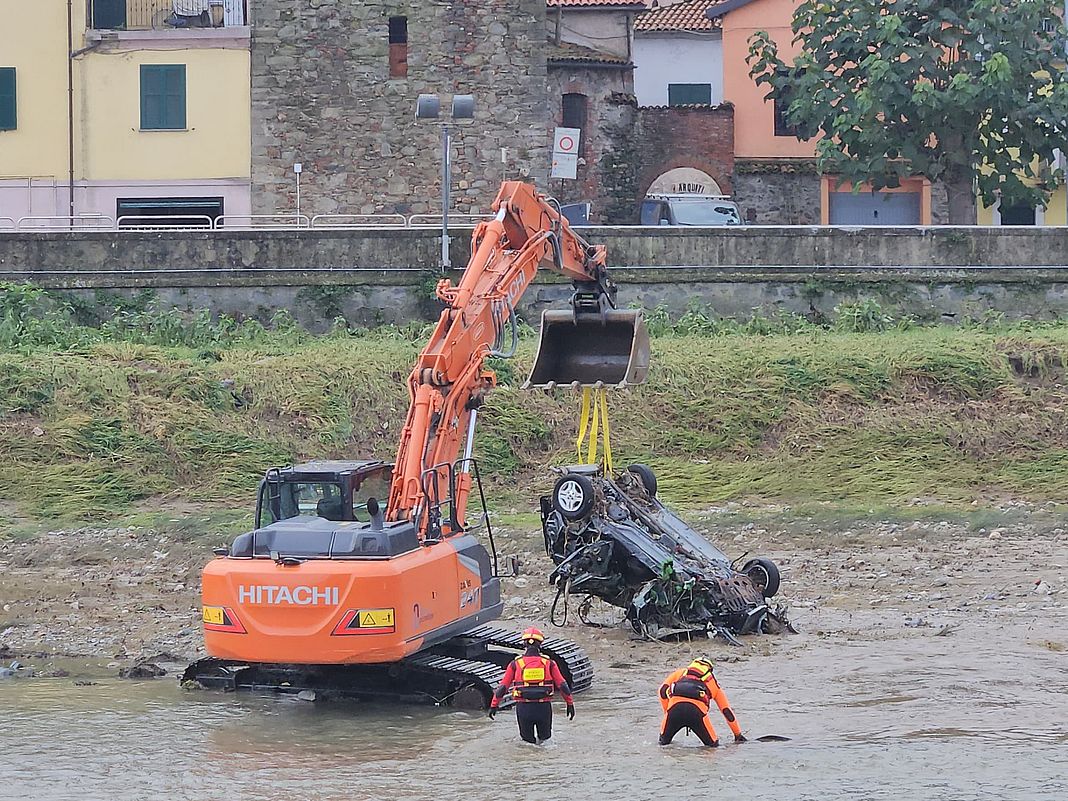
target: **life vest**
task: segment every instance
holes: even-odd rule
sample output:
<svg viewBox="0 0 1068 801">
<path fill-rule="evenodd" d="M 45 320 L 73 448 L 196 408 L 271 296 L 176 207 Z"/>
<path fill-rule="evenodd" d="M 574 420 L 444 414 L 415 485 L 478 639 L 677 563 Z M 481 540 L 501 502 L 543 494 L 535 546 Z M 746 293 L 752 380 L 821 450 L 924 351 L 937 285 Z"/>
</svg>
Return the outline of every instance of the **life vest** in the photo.
<svg viewBox="0 0 1068 801">
<path fill-rule="evenodd" d="M 552 697 L 555 687 L 551 672 L 551 660 L 544 656 L 523 656 L 515 659 L 516 676 L 511 688 L 512 698 L 519 702 L 529 702 L 546 701 Z"/>
<path fill-rule="evenodd" d="M 677 680 L 668 687 L 669 706 L 672 700 L 686 701 L 695 703 L 706 711 L 710 708 L 712 698 L 707 685 L 701 680 L 688 676 Z"/>
</svg>

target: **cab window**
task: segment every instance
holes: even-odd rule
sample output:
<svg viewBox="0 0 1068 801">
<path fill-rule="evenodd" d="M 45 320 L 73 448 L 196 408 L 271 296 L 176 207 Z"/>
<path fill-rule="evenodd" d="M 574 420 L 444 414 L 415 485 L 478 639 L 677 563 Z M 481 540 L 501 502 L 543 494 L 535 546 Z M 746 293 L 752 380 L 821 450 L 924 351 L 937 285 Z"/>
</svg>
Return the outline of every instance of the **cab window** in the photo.
<svg viewBox="0 0 1068 801">
<path fill-rule="evenodd" d="M 321 517 L 332 520 L 344 520 L 343 494 L 340 484 L 325 482 L 286 482 L 266 487 L 267 499 L 265 506 L 264 523 L 269 523 L 300 516 Z"/>
<path fill-rule="evenodd" d="M 373 497 L 378 501 L 380 508 L 384 510 L 388 501 L 391 475 L 387 469 L 365 476 L 358 487 L 353 493 L 352 504 L 353 518 L 361 522 L 370 522 L 370 516 L 367 510 L 367 500 Z"/>
</svg>

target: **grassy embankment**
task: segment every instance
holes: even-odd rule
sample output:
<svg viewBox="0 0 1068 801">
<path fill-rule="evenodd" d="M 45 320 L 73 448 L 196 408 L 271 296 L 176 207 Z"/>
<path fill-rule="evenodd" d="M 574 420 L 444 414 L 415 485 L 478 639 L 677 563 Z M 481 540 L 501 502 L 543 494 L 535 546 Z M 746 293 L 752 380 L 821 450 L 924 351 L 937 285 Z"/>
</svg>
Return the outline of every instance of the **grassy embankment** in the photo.
<svg viewBox="0 0 1068 801">
<path fill-rule="evenodd" d="M 962 509 L 1007 498 L 1059 502 L 1068 496 L 1068 388 L 1064 372 L 1068 324 L 920 328 L 897 325 L 871 306 L 843 310 L 836 325 L 824 329 L 792 318 L 736 324 L 713 321 L 696 312 L 672 324 L 653 314 L 654 354 L 649 384 L 610 398 L 616 462 L 643 461 L 655 466 L 665 498 L 684 505 L 738 499 L 786 503 L 802 509 L 824 504 L 852 510 L 894 510 L 922 501 Z M 245 525 L 257 480 L 267 466 L 313 456 L 392 457 L 406 406 L 404 382 L 425 330 L 337 331 L 321 338 L 305 334 L 283 317 L 268 327 L 122 308 L 96 326 L 79 325 L 71 309 L 27 287 L 0 287 L 0 508 L 9 529 L 117 520 L 190 501 L 214 510 L 218 525 Z M 502 383 L 482 417 L 476 448 L 499 511 L 528 514 L 551 481 L 548 466 L 572 461 L 577 397 L 525 392 L 517 388 L 531 363 L 534 340 L 526 336 L 516 361 L 496 366 Z"/>
</svg>

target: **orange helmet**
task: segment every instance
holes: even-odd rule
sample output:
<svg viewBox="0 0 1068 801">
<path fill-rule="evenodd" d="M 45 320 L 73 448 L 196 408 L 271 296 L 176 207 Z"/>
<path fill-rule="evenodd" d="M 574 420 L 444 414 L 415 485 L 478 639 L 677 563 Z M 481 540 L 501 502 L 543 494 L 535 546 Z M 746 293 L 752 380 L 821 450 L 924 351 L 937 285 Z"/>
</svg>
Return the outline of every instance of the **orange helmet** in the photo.
<svg viewBox="0 0 1068 801">
<path fill-rule="evenodd" d="M 713 674 L 713 666 L 711 662 L 703 657 L 695 660 L 687 667 L 687 673 L 694 676 L 699 679 L 704 680 Z"/>
<path fill-rule="evenodd" d="M 544 639 L 544 635 L 542 631 L 535 627 L 529 627 L 522 634 L 523 641 L 528 642 L 534 642 L 541 643 Z"/>
</svg>

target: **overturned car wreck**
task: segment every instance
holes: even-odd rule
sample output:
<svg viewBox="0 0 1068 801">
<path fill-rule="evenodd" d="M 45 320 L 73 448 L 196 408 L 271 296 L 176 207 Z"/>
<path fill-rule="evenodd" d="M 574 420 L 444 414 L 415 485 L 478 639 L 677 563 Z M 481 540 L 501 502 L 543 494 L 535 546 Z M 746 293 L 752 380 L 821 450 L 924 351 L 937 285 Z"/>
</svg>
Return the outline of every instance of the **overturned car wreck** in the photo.
<svg viewBox="0 0 1068 801">
<path fill-rule="evenodd" d="M 585 609 L 593 597 L 625 610 L 626 619 L 637 633 L 653 639 L 694 634 L 718 635 L 737 645 L 736 635 L 792 631 L 783 606 L 772 607 L 769 600 L 779 591 L 780 575 L 774 563 L 764 558 L 752 558 L 739 568 L 722 552 L 667 508 L 656 497 L 656 478 L 650 467 L 635 464 L 612 478 L 595 465 L 567 467 L 549 495 L 539 499 L 546 549 L 556 566 L 549 579 L 558 589 L 557 601 L 570 595 L 585 596 Z"/>
</svg>

